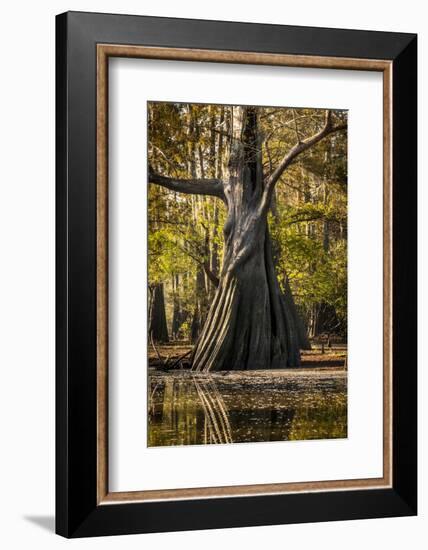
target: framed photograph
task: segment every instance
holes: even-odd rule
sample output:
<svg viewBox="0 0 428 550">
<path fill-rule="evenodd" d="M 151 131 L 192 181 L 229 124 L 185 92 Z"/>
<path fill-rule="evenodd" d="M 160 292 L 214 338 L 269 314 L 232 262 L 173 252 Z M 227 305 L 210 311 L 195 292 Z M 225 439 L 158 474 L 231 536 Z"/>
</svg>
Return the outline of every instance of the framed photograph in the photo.
<svg viewBox="0 0 428 550">
<path fill-rule="evenodd" d="M 408 34 L 70 12 L 57 16 L 57 228 L 56 517 L 58 535 L 74 537 L 415 515 L 417 510 L 416 419 L 416 35 Z"/>
</svg>

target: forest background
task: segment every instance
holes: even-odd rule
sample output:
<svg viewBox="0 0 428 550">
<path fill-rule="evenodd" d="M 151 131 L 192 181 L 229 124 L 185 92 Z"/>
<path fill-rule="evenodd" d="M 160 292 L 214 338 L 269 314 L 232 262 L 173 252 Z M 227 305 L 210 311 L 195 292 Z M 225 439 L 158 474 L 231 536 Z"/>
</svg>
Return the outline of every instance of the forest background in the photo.
<svg viewBox="0 0 428 550">
<path fill-rule="evenodd" d="M 331 340 L 346 341 L 347 331 L 347 132 L 342 130 L 322 140 L 302 154 L 282 174 L 272 198 L 268 221 L 274 252 L 277 278 L 282 291 L 299 318 L 301 349 L 308 349 L 314 341 L 330 344 Z M 152 342 L 196 342 L 218 285 L 223 257 L 223 230 L 227 210 L 222 202 L 211 196 L 179 193 L 158 185 L 150 185 L 148 206 L 149 302 L 149 334 Z M 158 173 L 177 178 L 223 178 L 226 172 L 231 143 L 232 106 L 219 105 L 165 103 L 150 102 L 148 106 L 149 164 Z M 257 111 L 259 130 L 262 137 L 262 165 L 264 174 L 270 174 L 288 149 L 320 130 L 324 123 L 325 111 L 318 109 L 259 107 Z M 335 119 L 346 123 L 347 111 L 331 111 Z"/>
</svg>

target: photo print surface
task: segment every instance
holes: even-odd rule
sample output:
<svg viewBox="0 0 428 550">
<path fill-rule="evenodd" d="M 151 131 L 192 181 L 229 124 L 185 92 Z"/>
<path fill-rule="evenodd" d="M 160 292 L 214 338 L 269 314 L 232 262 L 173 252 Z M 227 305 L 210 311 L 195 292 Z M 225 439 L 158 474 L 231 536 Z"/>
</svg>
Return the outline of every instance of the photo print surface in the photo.
<svg viewBox="0 0 428 550">
<path fill-rule="evenodd" d="M 347 438 L 347 111 L 303 108 L 159 102 L 153 101 L 148 103 L 148 365 L 148 442 L 149 447 Z"/>
</svg>

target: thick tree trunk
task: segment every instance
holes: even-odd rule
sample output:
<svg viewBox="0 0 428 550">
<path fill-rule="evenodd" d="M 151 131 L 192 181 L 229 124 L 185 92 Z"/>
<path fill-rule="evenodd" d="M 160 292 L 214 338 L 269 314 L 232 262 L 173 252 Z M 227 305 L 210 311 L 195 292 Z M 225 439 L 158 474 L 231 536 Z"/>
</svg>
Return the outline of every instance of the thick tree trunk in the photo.
<svg viewBox="0 0 428 550">
<path fill-rule="evenodd" d="M 149 320 L 149 335 L 155 342 L 169 342 L 166 318 L 163 284 L 160 283 L 153 286 L 151 290 L 152 296 L 150 301 Z"/>
<path fill-rule="evenodd" d="M 265 227 L 247 260 L 231 271 L 226 266 L 206 321 L 194 352 L 192 366 L 194 370 L 203 371 L 231 370 L 277 369 L 300 366 L 300 357 L 297 328 L 292 313 L 288 308 L 280 289 L 274 268 L 267 227 Z"/>
<path fill-rule="evenodd" d="M 261 154 L 258 138 L 256 112 L 252 109 L 235 108 L 232 125 L 233 137 L 229 165 L 229 178 L 225 186 L 225 193 L 228 209 L 228 218 L 224 227 L 225 247 L 223 266 L 218 288 L 193 354 L 192 369 L 199 371 L 274 369 L 300 366 L 300 356 L 297 331 L 292 313 L 282 295 L 275 271 L 267 222 L 267 210 L 261 210 L 263 183 L 261 168 Z"/>
</svg>

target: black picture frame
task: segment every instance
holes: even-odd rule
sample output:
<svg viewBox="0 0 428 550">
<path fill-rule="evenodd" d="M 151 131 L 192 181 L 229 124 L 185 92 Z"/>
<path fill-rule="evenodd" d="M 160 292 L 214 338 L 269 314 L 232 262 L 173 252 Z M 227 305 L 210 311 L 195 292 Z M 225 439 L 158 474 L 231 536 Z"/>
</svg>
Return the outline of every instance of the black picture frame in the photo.
<svg viewBox="0 0 428 550">
<path fill-rule="evenodd" d="M 415 515 L 417 511 L 417 388 L 416 303 L 417 135 L 417 35 L 409 34 L 165 18 L 69 12 L 56 18 L 56 396 L 56 533 L 66 537 L 76 537 L 311 522 Z M 97 168 L 96 129 L 96 47 L 99 43 L 198 49 L 390 60 L 393 68 L 392 146 L 393 150 L 392 177 L 393 185 L 392 204 L 393 296 L 392 323 L 393 479 L 391 488 L 310 492 L 304 493 L 162 501 L 97 504 L 97 479 L 96 270 L 96 172 Z"/>
</svg>

